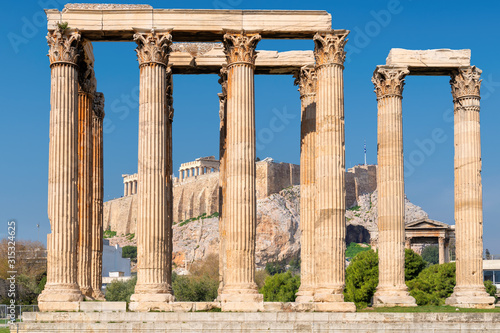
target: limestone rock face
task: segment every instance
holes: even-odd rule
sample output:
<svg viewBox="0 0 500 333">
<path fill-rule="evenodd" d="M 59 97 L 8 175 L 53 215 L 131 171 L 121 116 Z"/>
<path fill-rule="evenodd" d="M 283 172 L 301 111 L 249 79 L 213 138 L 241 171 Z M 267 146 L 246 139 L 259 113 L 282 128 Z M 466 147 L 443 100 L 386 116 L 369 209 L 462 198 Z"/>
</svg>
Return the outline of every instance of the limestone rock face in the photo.
<svg viewBox="0 0 500 333">
<path fill-rule="evenodd" d="M 300 186 L 292 186 L 268 197 L 257 201 L 256 267 L 263 268 L 267 262 L 284 259 L 288 260 L 300 254 L 300 241 L 301 233 L 299 228 Z M 174 270 L 179 273 L 184 271 L 186 265 L 194 261 L 204 259 L 211 254 L 218 254 L 219 233 L 218 228 L 218 217 L 178 223 L 173 226 L 173 254 Z M 375 245 L 378 239 L 377 218 L 377 191 L 361 195 L 358 199 L 359 208 L 356 206 L 346 211 L 347 236 L 346 237 L 347 243 L 354 242 L 360 243 L 364 242 Z M 406 199 L 405 207 L 406 223 L 428 217 L 427 213 L 420 207 Z M 121 246 L 130 245 L 135 245 L 135 239 L 131 241 L 124 237 L 119 237 L 120 231 L 117 236 L 109 241 L 111 245 L 117 244 Z M 130 196 L 121 200 L 132 200 Z"/>
</svg>

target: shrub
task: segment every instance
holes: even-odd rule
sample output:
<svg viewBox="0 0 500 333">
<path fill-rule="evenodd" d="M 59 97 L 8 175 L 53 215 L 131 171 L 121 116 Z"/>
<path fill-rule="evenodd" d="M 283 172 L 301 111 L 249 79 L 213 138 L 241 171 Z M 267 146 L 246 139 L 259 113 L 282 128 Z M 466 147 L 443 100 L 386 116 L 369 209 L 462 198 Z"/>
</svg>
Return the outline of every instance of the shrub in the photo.
<svg viewBox="0 0 500 333">
<path fill-rule="evenodd" d="M 286 265 L 285 261 L 281 260 L 283 261 L 278 261 L 268 262 L 265 267 L 265 271 L 270 275 L 272 276 L 273 275 L 283 273 L 286 271 Z"/>
<path fill-rule="evenodd" d="M 346 270 L 346 287 L 344 291 L 345 301 L 354 302 L 358 308 L 364 308 L 369 304 L 378 284 L 378 276 L 379 272 L 378 267 L 378 254 L 374 251 L 370 249 L 370 250 L 362 252 L 355 256 Z"/>
<path fill-rule="evenodd" d="M 136 260 L 137 258 L 137 246 L 124 246 L 122 249 L 122 258 L 129 258 L 132 260 Z"/>
<path fill-rule="evenodd" d="M 422 258 L 422 257 L 410 249 L 405 249 L 405 281 L 409 281 L 417 277 L 422 270 L 427 266 L 426 262 Z"/>
<path fill-rule="evenodd" d="M 431 264 L 438 264 L 439 262 L 439 250 L 438 246 L 434 245 L 429 245 L 424 248 L 421 255 L 423 259 L 427 262 Z"/>
<path fill-rule="evenodd" d="M 447 264 L 433 265 L 425 269 L 419 274 L 417 278 L 407 283 L 411 295 L 415 298 L 418 305 L 440 305 L 444 304 L 446 298 L 450 296 L 456 283 L 455 278 L 455 263 L 445 263 Z"/>
<path fill-rule="evenodd" d="M 272 276 L 267 277 L 264 286 L 258 291 L 264 295 L 264 301 L 271 302 L 294 302 L 296 297 L 296 293 L 300 285 L 300 275 L 293 275 L 289 272 L 285 273 L 279 273 Z"/>
<path fill-rule="evenodd" d="M 106 238 L 111 238 L 116 236 L 117 234 L 117 232 L 116 231 L 106 230 L 103 233 L 103 237 Z"/>
<path fill-rule="evenodd" d="M 123 301 L 130 302 L 130 298 L 134 291 L 137 280 L 137 278 L 135 277 L 131 279 L 126 281 L 120 281 L 116 280 L 107 285 L 106 288 L 105 297 L 107 301 Z"/>
<path fill-rule="evenodd" d="M 267 271 L 263 269 L 261 270 L 256 270 L 255 275 L 255 281 L 259 290 L 264 286 L 266 278 L 270 276 L 267 272 Z"/>
<path fill-rule="evenodd" d="M 486 287 L 486 292 L 491 296 L 495 297 L 495 301 L 497 299 L 496 295 L 497 291 L 497 287 L 494 285 L 492 281 L 488 280 L 486 281 L 484 281 L 485 289 Z"/>
<path fill-rule="evenodd" d="M 370 250 L 371 247 L 367 246 L 368 247 L 364 247 L 352 241 L 346 249 L 346 255 L 345 253 L 346 258 L 354 258 L 358 253 Z"/>
<path fill-rule="evenodd" d="M 186 276 L 173 275 L 172 284 L 172 288 L 177 301 L 202 302 L 212 302 L 217 296 L 219 283 L 218 278 L 215 279 L 207 274 L 201 276 L 185 275 Z"/>
</svg>

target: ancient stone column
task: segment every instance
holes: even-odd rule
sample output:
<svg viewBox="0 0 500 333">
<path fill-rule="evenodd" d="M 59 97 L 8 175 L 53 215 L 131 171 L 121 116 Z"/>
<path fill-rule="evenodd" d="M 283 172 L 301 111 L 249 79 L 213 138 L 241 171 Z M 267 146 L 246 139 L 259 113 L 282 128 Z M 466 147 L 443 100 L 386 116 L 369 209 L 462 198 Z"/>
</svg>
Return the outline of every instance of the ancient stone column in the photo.
<svg viewBox="0 0 500 333">
<path fill-rule="evenodd" d="M 467 308 L 494 308 L 494 298 L 487 295 L 483 282 L 483 267 L 482 263 L 483 243 L 482 239 L 483 233 L 481 165 L 480 122 L 480 100 L 481 70 L 473 66 L 461 68 L 452 74 L 451 85 L 454 104 L 455 186 L 456 281 L 456 285 L 453 293 L 446 301 L 448 305 Z"/>
<path fill-rule="evenodd" d="M 296 302 L 312 302 L 315 290 L 316 283 L 315 268 L 315 238 L 314 225 L 316 217 L 316 186 L 315 182 L 316 178 L 315 169 L 316 141 L 316 86 L 317 78 L 314 68 L 304 66 L 296 76 L 295 84 L 299 86 L 300 97 L 301 101 L 301 115 L 300 178 L 300 217 L 301 239 L 301 283 L 297 295 Z"/>
<path fill-rule="evenodd" d="M 79 307 L 78 302 L 84 300 L 77 282 L 77 264 L 78 212 L 77 206 L 78 200 L 77 182 L 78 176 L 78 70 L 77 64 L 79 40 L 81 36 L 78 31 L 64 30 L 58 29 L 49 33 L 47 37 L 49 48 L 49 57 L 51 65 L 51 94 L 49 161 L 48 201 L 48 215 L 51 226 L 51 232 L 47 238 L 47 282 L 43 291 L 38 298 L 38 304 L 41 311 L 77 311 Z"/>
<path fill-rule="evenodd" d="M 171 42 L 171 36 L 169 32 L 152 30 L 148 32 L 138 32 L 134 35 L 134 39 L 138 45 L 136 49 L 140 70 L 139 125 L 138 166 L 138 205 L 137 232 L 138 260 L 138 278 L 134 293 L 131 297 L 130 310 L 137 311 L 165 310 L 168 302 L 175 300 L 168 282 L 169 256 L 169 230 L 167 202 L 169 198 L 166 183 L 167 164 L 171 161 L 167 155 L 167 147 L 169 146 L 166 92 L 167 66 Z"/>
<path fill-rule="evenodd" d="M 316 187 L 315 244 L 315 265 L 316 287 L 314 297 L 317 311 L 355 311 L 355 303 L 343 303 L 343 292 L 345 284 L 345 236 L 346 232 L 345 215 L 345 160 L 343 74 L 345 55 L 344 48 L 348 31 L 341 30 L 318 33 L 314 36 L 315 48 L 314 53 L 316 61 L 317 89 L 316 99 L 317 103 L 316 112 L 316 153 L 315 157 Z"/>
<path fill-rule="evenodd" d="M 377 177 L 378 199 L 378 218 L 379 240 L 378 244 L 379 264 L 379 283 L 373 299 L 373 306 L 416 306 L 414 298 L 409 295 L 405 281 L 405 251 L 405 204 L 404 181 L 403 146 L 402 111 L 402 95 L 405 75 L 409 74 L 408 68 L 398 68 L 378 66 L 374 73 L 372 80 L 375 86 L 378 104 L 378 172 Z"/>
<path fill-rule="evenodd" d="M 77 249 L 78 259 L 77 265 L 78 269 L 78 276 L 77 281 L 83 295 L 91 298 L 93 294 L 91 284 L 91 258 L 92 236 L 92 196 L 93 192 L 92 187 L 92 155 L 93 141 L 92 128 L 93 123 L 92 119 L 94 99 L 96 84 L 93 66 L 93 56 L 91 43 L 87 41 L 82 41 L 82 46 L 80 50 L 78 80 L 79 78 L 78 103 L 78 158 L 79 162 L 78 167 L 78 207 L 79 233 Z"/>
<path fill-rule="evenodd" d="M 173 166 L 173 159 L 172 155 L 173 151 L 172 144 L 173 146 L 172 135 L 172 127 L 174 115 L 173 100 L 173 80 L 171 68 L 168 68 L 166 78 L 166 101 L 167 105 L 166 109 L 167 123 L 167 130 L 166 155 L 167 159 L 166 168 L 167 204 L 167 222 L 166 220 L 167 235 L 166 239 L 167 245 L 167 251 L 166 255 L 167 263 L 166 273 L 169 292 L 173 294 L 173 291 L 171 287 L 172 283 L 172 263 L 173 241 L 173 232 L 172 228 L 173 222 L 173 184 L 172 180 Z"/>
<path fill-rule="evenodd" d="M 439 264 L 441 264 L 445 263 L 445 239 L 444 237 L 440 237 L 438 238 L 439 254 Z"/>
<path fill-rule="evenodd" d="M 225 228 L 226 206 L 224 202 L 226 195 L 227 181 L 226 168 L 227 150 L 226 152 L 227 124 L 227 67 L 223 66 L 220 71 L 219 76 L 220 76 L 219 83 L 221 84 L 222 92 L 218 94 L 219 100 L 220 133 L 219 158 L 220 163 L 219 184 L 219 283 L 218 294 L 222 294 L 224 283 L 224 274 L 226 270 L 226 254 L 225 250 L 226 232 Z"/>
<path fill-rule="evenodd" d="M 226 217 L 224 219 L 226 235 L 225 243 L 226 261 L 226 270 L 224 274 L 224 285 L 221 297 L 223 311 L 252 311 L 263 310 L 263 296 L 258 293 L 255 279 L 256 204 L 255 181 L 256 174 L 255 161 L 256 156 L 255 135 L 254 71 L 256 54 L 254 49 L 261 37 L 257 34 L 233 33 L 225 33 L 224 38 L 224 47 L 227 60 L 227 111 L 226 146 L 227 156 L 225 160 L 226 166 L 226 196 L 224 200 Z"/>
<path fill-rule="evenodd" d="M 127 196 L 127 182 L 124 182 L 124 194 L 123 195 L 124 197 Z"/>
<path fill-rule="evenodd" d="M 95 94 L 93 106 L 92 124 L 93 140 L 93 156 L 92 163 L 93 167 L 92 196 L 93 201 L 92 214 L 92 229 L 91 258 L 91 284 L 93 293 L 92 297 L 99 300 L 104 300 L 104 295 L 101 290 L 102 286 L 102 264 L 103 242 L 103 187 L 104 183 L 103 172 L 103 129 L 104 107 L 104 95 L 99 92 Z"/>
</svg>

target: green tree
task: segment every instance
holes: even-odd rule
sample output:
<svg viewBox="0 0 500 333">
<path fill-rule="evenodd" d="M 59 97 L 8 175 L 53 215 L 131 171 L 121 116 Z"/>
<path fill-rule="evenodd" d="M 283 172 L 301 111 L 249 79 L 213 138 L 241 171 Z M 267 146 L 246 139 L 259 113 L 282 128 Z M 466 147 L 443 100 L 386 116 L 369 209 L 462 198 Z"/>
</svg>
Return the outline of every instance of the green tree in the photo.
<svg viewBox="0 0 500 333">
<path fill-rule="evenodd" d="M 443 305 L 446 298 L 450 296 L 456 283 L 455 278 L 455 263 L 447 263 L 445 264 L 429 266 L 420 273 L 417 278 L 407 283 L 410 293 L 415 299 L 418 305 Z"/>
<path fill-rule="evenodd" d="M 486 260 L 490 260 L 492 259 L 489 249 L 486 249 L 485 252 L 485 258 Z"/>
<path fill-rule="evenodd" d="M 295 295 L 300 285 L 300 275 L 292 275 L 290 271 L 285 273 L 279 273 L 272 276 L 267 277 L 264 286 L 258 291 L 264 295 L 264 301 L 271 302 L 294 302 L 296 297 Z"/>
<path fill-rule="evenodd" d="M 371 247 L 368 246 L 364 247 L 357 243 L 353 242 L 352 241 L 346 249 L 346 255 L 345 253 L 346 258 L 354 258 L 358 253 L 370 250 Z"/>
<path fill-rule="evenodd" d="M 105 297 L 107 301 L 123 301 L 130 302 L 130 298 L 134 291 L 137 280 L 137 278 L 135 277 L 131 279 L 126 281 L 120 281 L 116 280 L 107 285 L 106 288 Z"/>
<path fill-rule="evenodd" d="M 370 250 L 362 252 L 355 256 L 346 270 L 346 287 L 344 291 L 345 300 L 349 302 L 354 302 L 358 308 L 364 308 L 370 303 L 378 283 L 378 276 L 379 272 L 378 267 L 378 254 L 374 251 L 370 249 Z"/>
<path fill-rule="evenodd" d="M 429 245 L 424 248 L 421 255 L 423 259 L 427 262 L 431 264 L 438 264 L 439 262 L 439 249 L 437 245 Z"/>
<path fill-rule="evenodd" d="M 417 277 L 422 270 L 427 266 L 425 262 L 422 257 L 410 249 L 405 249 L 405 281 L 409 281 Z"/>
<path fill-rule="evenodd" d="M 124 246 L 122 249 L 122 258 L 129 258 L 132 260 L 136 260 L 137 258 L 137 246 Z"/>
<path fill-rule="evenodd" d="M 278 261 L 268 262 L 265 267 L 265 271 L 270 275 L 276 275 L 274 274 L 284 273 L 286 270 L 286 265 L 285 261 L 281 260 L 282 261 Z"/>
</svg>

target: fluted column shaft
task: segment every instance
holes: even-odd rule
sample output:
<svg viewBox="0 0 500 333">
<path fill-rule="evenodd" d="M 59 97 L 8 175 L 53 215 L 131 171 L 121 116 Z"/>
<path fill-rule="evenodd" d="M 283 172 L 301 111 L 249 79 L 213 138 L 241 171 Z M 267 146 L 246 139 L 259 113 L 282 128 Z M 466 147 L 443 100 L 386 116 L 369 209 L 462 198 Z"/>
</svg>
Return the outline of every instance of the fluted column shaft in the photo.
<svg viewBox="0 0 500 333">
<path fill-rule="evenodd" d="M 378 104 L 378 171 L 377 177 L 378 199 L 378 217 L 379 239 L 378 245 L 379 259 L 379 282 L 373 302 L 375 306 L 416 306 L 415 300 L 408 293 L 405 281 L 405 213 L 404 172 L 402 113 L 402 96 L 405 75 L 409 74 L 408 68 L 387 68 L 380 66 L 375 70 L 372 81 L 375 86 Z"/>
<path fill-rule="evenodd" d="M 92 118 L 94 97 L 93 93 L 84 91 L 81 84 L 80 86 L 78 100 L 78 126 L 79 130 L 78 143 L 78 157 L 79 161 L 78 170 L 78 207 L 79 225 L 78 250 L 78 261 L 77 265 L 78 269 L 78 283 L 83 295 L 90 297 L 92 296 L 91 278 L 91 253 L 92 231 L 92 157 L 92 146 L 93 142 L 92 133 Z"/>
<path fill-rule="evenodd" d="M 454 162 L 455 168 L 455 204 L 456 266 L 456 284 L 453 294 L 446 300 L 447 304 L 462 307 L 493 307 L 494 299 L 486 294 L 483 282 L 482 256 L 483 250 L 483 227 L 482 204 L 480 121 L 479 123 L 481 70 L 473 66 L 461 68 L 453 74 L 450 82 L 454 101 L 454 130 L 455 152 Z"/>
<path fill-rule="evenodd" d="M 343 78 L 343 64 L 345 57 L 344 48 L 348 32 L 318 34 L 314 35 L 317 82 L 316 135 L 316 153 L 315 157 L 316 185 L 317 192 L 316 201 L 315 244 L 315 271 L 317 287 L 314 297 L 315 301 L 322 302 L 332 302 L 343 301 L 343 291 L 345 283 L 345 178 L 344 113 Z"/>
<path fill-rule="evenodd" d="M 138 45 L 136 49 L 140 66 L 139 126 L 138 157 L 138 208 L 137 231 L 138 259 L 138 277 L 135 293 L 130 300 L 134 302 L 165 302 L 173 300 L 167 272 L 171 258 L 168 258 L 170 235 L 168 221 L 168 206 L 169 195 L 166 184 L 169 160 L 167 153 L 169 146 L 168 120 L 166 95 L 167 91 L 167 66 L 171 40 L 171 34 L 153 31 L 149 33 L 135 33 L 134 38 Z M 131 307 L 135 310 L 148 310 L 135 304 Z"/>
<path fill-rule="evenodd" d="M 47 39 L 50 47 L 49 56 L 51 63 L 51 94 L 49 162 L 48 202 L 48 215 L 51 225 L 51 231 L 47 239 L 48 260 L 47 271 L 47 283 L 43 292 L 39 297 L 39 305 L 41 310 L 54 309 L 45 307 L 44 302 L 66 302 L 83 300 L 77 281 L 77 262 L 78 212 L 77 208 L 78 198 L 77 183 L 78 171 L 78 75 L 76 62 L 78 54 L 79 33 L 58 30 L 49 33 Z"/>
<path fill-rule="evenodd" d="M 103 241 L 103 188 L 104 184 L 103 171 L 103 129 L 104 107 L 104 97 L 102 93 L 97 93 L 94 100 L 92 129 L 93 135 L 93 160 L 92 158 L 93 176 L 92 186 L 93 196 L 92 219 L 91 266 L 91 284 L 93 292 L 92 296 L 96 299 L 104 300 L 104 296 L 101 291 L 102 285 L 102 263 Z"/>
<path fill-rule="evenodd" d="M 224 201 L 226 217 L 224 219 L 226 235 L 225 248 L 227 264 L 224 276 L 224 287 L 223 294 L 237 294 L 241 301 L 252 301 L 262 300 L 262 295 L 258 294 L 255 282 L 255 249 L 256 227 L 255 159 L 256 155 L 255 146 L 255 115 L 254 92 L 254 77 L 255 47 L 260 38 L 258 34 L 247 35 L 241 34 L 225 34 L 224 43 L 227 60 L 227 127 L 226 146 L 227 156 L 225 160 L 226 166 L 227 187 Z M 252 294 L 256 297 L 248 298 L 248 294 Z"/>
<path fill-rule="evenodd" d="M 166 255 L 167 265 L 166 271 L 168 287 L 170 288 L 168 292 L 173 293 L 171 288 L 172 282 L 172 262 L 173 240 L 173 232 L 172 228 L 173 222 L 173 184 L 172 180 L 173 168 L 173 150 L 172 129 L 174 113 L 173 102 L 173 79 L 170 67 L 167 71 L 166 89 L 167 115 L 167 126 L 166 159 L 167 157 L 166 172 L 167 198 L 167 219 L 166 223 L 167 233 L 167 251 Z M 135 193 L 137 193 L 137 182 L 135 182 Z"/>
<path fill-rule="evenodd" d="M 314 226 L 316 215 L 316 180 L 315 167 L 316 145 L 316 74 L 313 68 L 304 67 L 300 70 L 295 82 L 299 87 L 301 102 L 301 114 L 300 171 L 300 217 L 301 239 L 301 283 L 297 295 L 296 302 L 312 302 L 316 284 L 315 265 L 315 237 Z"/>
<path fill-rule="evenodd" d="M 219 75 L 220 77 L 219 82 L 222 88 L 222 93 L 218 94 L 219 98 L 220 133 L 219 154 L 220 171 L 219 174 L 219 283 L 218 294 L 222 294 L 225 278 L 224 280 L 224 275 L 226 268 L 226 253 L 225 249 L 226 235 L 225 222 L 226 214 L 225 203 L 227 184 L 226 165 L 227 153 L 226 149 L 227 127 L 227 68 L 224 66 L 221 70 Z"/>
</svg>

